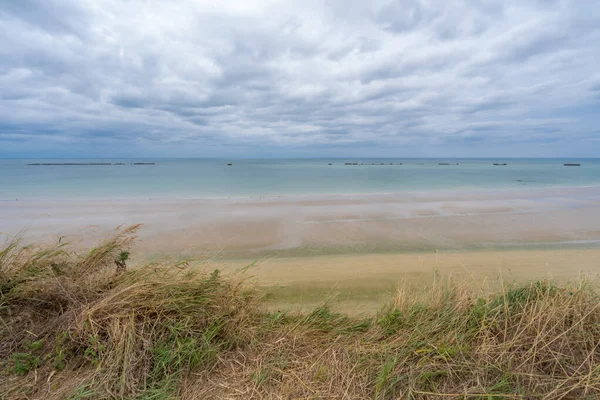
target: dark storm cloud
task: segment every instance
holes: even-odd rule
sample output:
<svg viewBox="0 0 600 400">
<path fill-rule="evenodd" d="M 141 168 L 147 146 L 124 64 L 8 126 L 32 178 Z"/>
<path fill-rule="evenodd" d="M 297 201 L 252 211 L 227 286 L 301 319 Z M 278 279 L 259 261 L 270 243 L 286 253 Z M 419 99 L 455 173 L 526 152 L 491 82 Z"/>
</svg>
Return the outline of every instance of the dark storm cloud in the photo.
<svg viewBox="0 0 600 400">
<path fill-rule="evenodd" d="M 272 0 L 216 1 L 150 1 L 0 0 L 0 136 L 0 157 L 3 142 L 19 143 L 38 152 L 46 146 L 90 146 L 126 142 L 138 149 L 162 144 L 188 151 L 200 143 L 218 146 L 276 146 L 280 148 L 299 146 L 355 148 L 362 146 L 411 148 L 463 143 L 467 152 L 470 142 L 493 149 L 496 143 L 541 143 L 565 142 L 572 138 L 572 152 L 596 143 L 599 114 L 590 104 L 597 102 L 600 83 L 600 3 L 572 1 L 413 0 L 298 2 Z"/>
</svg>

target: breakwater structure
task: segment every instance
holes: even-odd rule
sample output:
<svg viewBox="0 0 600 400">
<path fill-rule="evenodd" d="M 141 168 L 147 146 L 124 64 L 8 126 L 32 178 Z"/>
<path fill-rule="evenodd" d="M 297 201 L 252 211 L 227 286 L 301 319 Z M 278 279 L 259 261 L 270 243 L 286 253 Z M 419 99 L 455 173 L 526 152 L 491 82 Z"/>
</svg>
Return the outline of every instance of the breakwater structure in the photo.
<svg viewBox="0 0 600 400">
<path fill-rule="evenodd" d="M 28 163 L 27 166 L 100 166 L 121 165 L 126 165 L 126 163 L 70 163 Z M 156 162 L 138 162 L 136 163 L 130 163 L 130 165 L 156 165 Z"/>
</svg>

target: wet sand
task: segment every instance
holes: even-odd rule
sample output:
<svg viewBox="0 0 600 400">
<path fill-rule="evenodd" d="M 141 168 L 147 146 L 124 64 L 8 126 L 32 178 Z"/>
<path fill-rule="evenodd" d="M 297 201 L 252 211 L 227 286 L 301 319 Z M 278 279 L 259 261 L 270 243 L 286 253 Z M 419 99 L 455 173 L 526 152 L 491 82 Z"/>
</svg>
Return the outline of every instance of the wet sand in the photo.
<svg viewBox="0 0 600 400">
<path fill-rule="evenodd" d="M 264 283 L 276 289 L 280 299 L 291 298 L 304 291 L 322 294 L 337 286 L 368 308 L 371 300 L 360 302 L 360 293 L 373 293 L 367 297 L 380 301 L 379 294 L 389 292 L 402 278 L 420 282 L 432 276 L 433 271 L 460 273 L 467 271 L 477 281 L 496 276 L 500 266 L 518 279 L 536 278 L 550 274 L 563 278 L 574 278 L 583 270 L 591 274 L 600 272 L 600 189 L 600 187 L 581 187 L 577 188 L 467 191 L 367 195 L 271 197 L 204 199 L 141 199 L 5 201 L 0 204 L 0 231 L 12 235 L 24 229 L 24 242 L 54 241 L 60 237 L 85 247 L 109 234 L 117 225 L 144 223 L 133 252 L 135 261 L 142 262 L 150 258 L 165 257 L 210 259 L 229 270 L 260 259 L 257 274 Z M 432 262 L 437 250 L 437 263 Z"/>
<path fill-rule="evenodd" d="M 121 224 L 144 223 L 137 249 L 142 253 L 208 254 L 226 257 L 255 257 L 267 255 L 297 256 L 375 252 L 399 252 L 517 248 L 525 246 L 543 246 L 576 243 L 593 243 L 600 240 L 600 187 L 585 188 L 412 193 L 406 194 L 212 199 L 183 199 L 179 200 L 151 199 L 34 201 L 5 201 L 0 204 L 0 232 L 14 234 L 26 228 L 26 241 L 40 241 L 64 236 L 73 241 L 97 240 Z"/>
</svg>

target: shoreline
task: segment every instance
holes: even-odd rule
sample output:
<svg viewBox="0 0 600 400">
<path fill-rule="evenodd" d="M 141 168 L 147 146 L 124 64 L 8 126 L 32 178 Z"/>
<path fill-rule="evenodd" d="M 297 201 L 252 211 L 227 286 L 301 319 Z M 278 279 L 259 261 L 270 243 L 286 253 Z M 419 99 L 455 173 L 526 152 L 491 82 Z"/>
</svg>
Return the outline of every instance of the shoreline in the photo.
<svg viewBox="0 0 600 400">
<path fill-rule="evenodd" d="M 114 196 L 106 197 L 39 197 L 35 198 L 21 197 L 0 197 L 0 202 L 24 202 L 28 203 L 43 202 L 51 203 L 66 202 L 121 202 L 156 201 L 170 203 L 192 202 L 235 201 L 253 201 L 257 200 L 278 201 L 321 200 L 332 200 L 350 198 L 387 197 L 404 196 L 413 197 L 437 195 L 454 196 L 458 194 L 463 197 L 471 195 L 487 195 L 491 194 L 506 195 L 515 193 L 528 194 L 550 192 L 565 190 L 600 190 L 600 184 L 592 184 L 588 185 L 554 185 L 519 187 L 496 187 L 482 188 L 470 187 L 436 188 L 424 190 L 409 189 L 405 191 L 385 192 L 349 193 L 315 193 L 295 194 L 297 193 L 257 195 L 252 194 L 244 195 L 187 196 L 136 196 L 118 197 Z"/>
</svg>

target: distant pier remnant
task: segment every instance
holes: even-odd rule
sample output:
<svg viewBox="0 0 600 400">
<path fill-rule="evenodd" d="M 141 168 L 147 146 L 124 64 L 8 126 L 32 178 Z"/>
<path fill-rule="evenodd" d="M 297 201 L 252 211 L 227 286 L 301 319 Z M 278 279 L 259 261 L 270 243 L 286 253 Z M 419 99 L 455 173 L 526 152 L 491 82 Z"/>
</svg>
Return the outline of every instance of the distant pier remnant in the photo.
<svg viewBox="0 0 600 400">
<path fill-rule="evenodd" d="M 31 163 L 26 165 L 35 166 L 77 166 L 90 165 L 94 166 L 105 165 L 114 165 L 111 163 Z"/>
<path fill-rule="evenodd" d="M 113 163 L 107 162 L 91 162 L 87 163 L 69 162 L 65 162 L 63 163 L 28 163 L 27 166 L 102 166 L 119 165 L 121 166 L 126 164 L 122 162 Z M 134 163 L 130 163 L 130 165 L 156 165 L 156 162 L 136 162 Z"/>
<path fill-rule="evenodd" d="M 582 165 L 578 163 L 566 163 L 562 165 L 566 166 L 573 167 L 575 166 L 578 167 Z"/>
<path fill-rule="evenodd" d="M 404 163 L 399 163 L 393 164 L 395 163 L 389 163 L 381 162 L 377 163 L 373 162 L 369 164 L 367 163 L 349 162 L 345 162 L 344 165 L 401 165 Z M 327 164 L 330 165 L 332 165 L 332 163 Z"/>
</svg>

